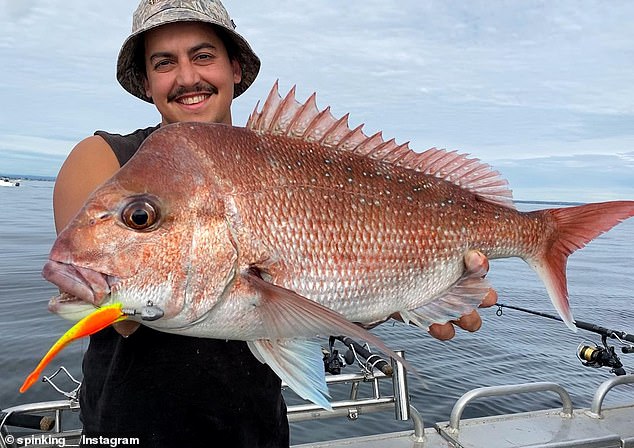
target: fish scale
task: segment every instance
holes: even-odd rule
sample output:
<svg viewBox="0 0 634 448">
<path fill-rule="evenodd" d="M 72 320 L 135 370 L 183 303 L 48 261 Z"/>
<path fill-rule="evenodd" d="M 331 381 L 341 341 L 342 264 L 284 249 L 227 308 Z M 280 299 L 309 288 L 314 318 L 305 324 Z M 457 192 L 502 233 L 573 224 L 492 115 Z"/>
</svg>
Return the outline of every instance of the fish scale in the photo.
<svg viewBox="0 0 634 448">
<path fill-rule="evenodd" d="M 473 207 L 462 208 L 461 201 L 466 202 L 462 191 L 437 178 L 426 179 L 422 174 L 393 169 L 388 180 L 385 167 L 373 159 L 333 154 L 333 150 L 304 142 L 304 149 L 289 148 L 281 138 L 266 136 L 266 142 L 272 153 L 268 157 L 273 172 L 268 179 L 257 179 L 270 184 L 241 183 L 237 177 L 232 180 L 242 225 L 254 224 L 243 232 L 247 237 L 239 243 L 244 259 L 254 259 L 247 249 L 254 239 L 276 255 L 282 265 L 271 273 L 274 281 L 342 313 L 353 320 L 362 322 L 376 320 L 385 315 L 386 301 L 392 306 L 406 309 L 421 305 L 421 298 L 431 298 L 456 281 L 463 272 L 462 258 L 469 241 L 474 241 L 476 247 L 486 252 L 490 245 L 482 241 L 494 233 L 475 228 L 474 232 L 484 236 L 480 241 L 460 231 L 467 228 L 462 221 L 474 229 Z M 336 287 L 342 278 L 358 279 L 349 289 L 353 293 L 343 294 Z M 435 183 L 446 190 L 442 200 L 428 198 Z M 367 314 L 366 297 L 371 297 L 376 306 L 373 316 Z M 457 228 L 448 228 L 444 220 L 446 214 L 453 216 Z M 299 166 L 294 162 L 298 153 L 312 155 Z M 259 225 L 268 221 L 272 227 L 283 231 L 272 233 Z M 357 173 L 362 182 L 346 182 Z M 459 209 L 459 213 L 447 210 L 452 204 Z M 244 155 L 235 155 L 235 161 L 247 159 Z M 301 273 L 291 270 L 290 266 L 298 266 Z M 486 219 L 486 229 L 490 228 L 491 219 Z M 252 207 L 256 201 L 263 207 Z M 490 239 L 501 245 L 503 241 Z M 246 151 L 253 145 L 245 144 Z M 436 232 L 448 238 L 437 237 Z"/>
<path fill-rule="evenodd" d="M 620 222 L 634 215 L 634 201 L 617 201 L 524 213 L 516 211 L 507 182 L 488 165 L 458 152 L 431 148 L 419 154 L 378 134 L 367 137 L 359 127 L 350 129 L 345 116 L 336 120 L 328 109 L 318 110 L 314 95 L 302 104 L 295 100 L 293 88 L 283 99 L 275 86 L 262 107 L 253 112 L 245 128 L 203 123 L 178 123 L 162 127 L 147 138 L 133 158 L 92 194 L 82 210 L 57 237 L 43 275 L 63 291 L 72 291 L 79 300 L 53 299 L 49 306 L 54 312 L 78 318 L 77 302 L 83 299 L 87 314 L 106 285 L 113 291 L 103 303 L 119 302 L 129 317 L 158 330 L 192 336 L 246 341 L 254 356 L 266 363 L 299 394 L 323 407 L 329 408 L 320 349 L 312 338 L 343 334 L 369 342 L 390 356 L 398 356 L 370 332 L 352 322 L 371 327 L 392 317 L 426 328 L 455 319 L 479 306 L 491 286 L 482 278 L 488 258 L 521 257 L 539 274 L 554 305 L 568 326 L 575 327 L 569 306 L 565 272 L 568 255 Z M 162 317 L 144 322 L 140 316 L 149 308 Z"/>
<path fill-rule="evenodd" d="M 312 210 L 314 194 L 309 190 L 299 191 L 294 194 L 285 193 L 289 202 L 297 205 L 292 209 L 274 205 L 283 203 L 274 193 L 268 198 L 258 195 L 258 200 L 271 205 L 258 210 L 248 205 L 253 202 L 249 196 L 240 196 L 241 223 L 253 223 L 270 222 L 277 228 L 283 228 L 288 231 L 271 233 L 257 224 L 244 230 L 245 239 L 239 242 L 244 259 L 254 259 L 248 248 L 255 241 L 259 242 L 251 250 L 257 252 L 261 250 L 273 251 L 280 265 L 267 268 L 275 283 L 283 285 L 344 314 L 353 320 L 366 321 L 368 317 L 343 311 L 345 307 L 362 312 L 368 309 L 361 305 L 365 297 L 370 297 L 376 301 L 390 301 L 393 308 L 396 301 L 403 300 L 403 307 L 427 294 L 428 288 L 415 288 L 416 279 L 421 278 L 426 268 L 431 270 L 433 252 L 442 252 L 442 247 L 426 247 L 427 256 L 420 241 L 423 234 L 413 225 L 403 227 L 389 221 L 389 215 L 383 219 L 385 209 L 368 202 L 358 205 L 356 210 L 341 208 L 341 201 L 320 198 L 318 210 Z M 370 221 L 379 221 L 387 229 L 380 238 L 371 224 L 359 220 L 358 216 L 365 216 Z M 454 255 L 457 268 L 448 282 L 453 283 L 462 270 L 462 254 L 459 248 Z M 348 287 L 348 294 L 341 296 L 336 288 L 342 279 L 355 279 L 355 283 Z M 385 315 L 385 310 L 377 309 L 378 314 L 368 318 L 374 321 Z M 312 227 L 319 229 L 308 234 L 294 229 L 308 229 Z M 372 209 L 368 214 L 363 212 L 364 207 Z M 387 235 L 394 237 L 392 245 Z M 438 285 L 436 292 L 446 285 Z M 289 267 L 297 266 L 297 272 Z M 285 222 L 283 226 L 278 226 L 281 221 Z M 436 257 L 441 263 L 444 258 Z M 333 209 L 339 212 L 330 214 Z M 337 248 L 332 247 L 336 240 Z M 446 245 L 447 251 L 452 246 Z"/>
</svg>

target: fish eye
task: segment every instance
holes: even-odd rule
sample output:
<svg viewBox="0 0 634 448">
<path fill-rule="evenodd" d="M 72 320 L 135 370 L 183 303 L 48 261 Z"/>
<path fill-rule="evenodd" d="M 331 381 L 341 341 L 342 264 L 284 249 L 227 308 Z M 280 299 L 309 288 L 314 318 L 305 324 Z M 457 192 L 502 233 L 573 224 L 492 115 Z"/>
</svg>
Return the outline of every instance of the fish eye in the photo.
<svg viewBox="0 0 634 448">
<path fill-rule="evenodd" d="M 124 224 L 132 230 L 141 231 L 150 231 L 156 228 L 160 217 L 159 208 L 150 200 L 146 198 L 137 198 L 125 206 L 121 213 L 121 219 Z"/>
</svg>

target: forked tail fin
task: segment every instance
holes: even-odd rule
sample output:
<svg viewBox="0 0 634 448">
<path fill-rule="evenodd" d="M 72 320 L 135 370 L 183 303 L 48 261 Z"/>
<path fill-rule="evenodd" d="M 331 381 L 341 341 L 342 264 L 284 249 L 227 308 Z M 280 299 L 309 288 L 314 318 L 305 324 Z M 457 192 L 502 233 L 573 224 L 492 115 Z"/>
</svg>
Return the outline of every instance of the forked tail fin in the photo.
<svg viewBox="0 0 634 448">
<path fill-rule="evenodd" d="M 634 201 L 615 201 L 613 202 L 595 203 L 572 207 L 543 210 L 535 213 L 546 215 L 555 228 L 549 243 L 543 252 L 527 261 L 538 274 L 546 286 L 549 295 L 553 304 L 568 327 L 575 330 L 573 317 L 569 307 L 566 274 L 566 265 L 568 256 L 578 249 L 583 247 L 592 240 L 624 220 L 634 216 Z"/>
</svg>

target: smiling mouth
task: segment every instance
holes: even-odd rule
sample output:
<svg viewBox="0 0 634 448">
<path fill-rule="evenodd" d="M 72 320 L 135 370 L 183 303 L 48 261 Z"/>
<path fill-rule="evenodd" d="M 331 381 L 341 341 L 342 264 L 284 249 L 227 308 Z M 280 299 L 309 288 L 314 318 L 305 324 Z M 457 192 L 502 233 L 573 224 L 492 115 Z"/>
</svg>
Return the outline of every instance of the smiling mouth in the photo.
<svg viewBox="0 0 634 448">
<path fill-rule="evenodd" d="M 196 95 L 180 97 L 176 99 L 176 102 L 186 105 L 194 105 L 200 103 L 204 101 L 211 96 L 210 92 L 205 94 L 196 94 Z"/>
<path fill-rule="evenodd" d="M 187 87 L 179 86 L 172 91 L 167 97 L 167 102 L 172 102 L 174 101 L 180 104 L 187 105 L 192 105 L 200 103 L 204 101 L 213 95 L 218 93 L 218 89 L 210 83 L 202 82 L 192 86 Z"/>
</svg>

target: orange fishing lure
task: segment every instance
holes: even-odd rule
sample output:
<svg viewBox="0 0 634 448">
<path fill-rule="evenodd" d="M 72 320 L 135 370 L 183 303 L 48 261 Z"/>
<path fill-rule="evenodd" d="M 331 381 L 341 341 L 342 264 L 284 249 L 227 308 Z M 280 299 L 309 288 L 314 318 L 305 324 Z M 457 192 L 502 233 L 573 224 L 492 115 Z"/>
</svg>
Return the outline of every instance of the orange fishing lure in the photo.
<svg viewBox="0 0 634 448">
<path fill-rule="evenodd" d="M 123 320 L 127 317 L 122 311 L 122 305 L 118 303 L 101 307 L 89 315 L 79 321 L 62 336 L 57 341 L 45 355 L 34 370 L 30 373 L 19 390 L 21 394 L 31 387 L 32 384 L 36 382 L 44 369 L 55 356 L 67 345 L 73 341 L 95 333 L 112 324 Z"/>
</svg>

